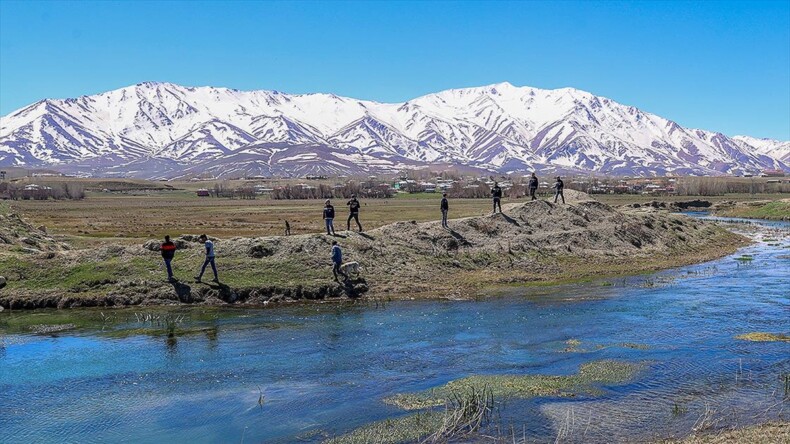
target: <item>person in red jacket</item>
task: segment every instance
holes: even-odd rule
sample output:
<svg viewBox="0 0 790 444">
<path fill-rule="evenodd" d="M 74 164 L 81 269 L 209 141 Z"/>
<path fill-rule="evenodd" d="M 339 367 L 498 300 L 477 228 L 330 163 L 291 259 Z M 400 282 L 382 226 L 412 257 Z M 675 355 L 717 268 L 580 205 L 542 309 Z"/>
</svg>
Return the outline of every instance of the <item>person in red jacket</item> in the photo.
<svg viewBox="0 0 790 444">
<path fill-rule="evenodd" d="M 160 249 L 162 257 L 166 267 L 168 275 L 168 280 L 173 281 L 174 279 L 171 264 L 173 258 L 177 247 L 170 239 L 170 235 L 166 235 L 164 239 L 165 241 L 160 245 Z"/>
</svg>

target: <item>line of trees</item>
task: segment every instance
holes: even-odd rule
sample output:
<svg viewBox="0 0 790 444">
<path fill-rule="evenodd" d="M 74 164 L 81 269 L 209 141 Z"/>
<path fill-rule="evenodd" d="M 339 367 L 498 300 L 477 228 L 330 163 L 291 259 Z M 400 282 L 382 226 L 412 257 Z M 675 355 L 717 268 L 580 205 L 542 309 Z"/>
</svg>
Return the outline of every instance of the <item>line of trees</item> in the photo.
<svg viewBox="0 0 790 444">
<path fill-rule="evenodd" d="M 0 183 L 0 197 L 7 198 L 13 200 L 50 200 L 48 199 L 63 200 L 67 199 L 74 200 L 82 200 L 85 196 L 85 191 L 83 186 L 79 184 L 73 183 L 42 184 L 34 186 L 4 182 Z"/>
<path fill-rule="evenodd" d="M 324 184 L 320 184 L 316 186 L 286 185 L 275 188 L 271 194 L 272 198 L 277 200 L 286 199 L 320 199 L 343 198 L 350 198 L 352 194 L 362 198 L 388 198 L 393 196 L 396 192 L 390 186 L 372 182 L 349 182 L 341 186 L 332 186 Z"/>
</svg>

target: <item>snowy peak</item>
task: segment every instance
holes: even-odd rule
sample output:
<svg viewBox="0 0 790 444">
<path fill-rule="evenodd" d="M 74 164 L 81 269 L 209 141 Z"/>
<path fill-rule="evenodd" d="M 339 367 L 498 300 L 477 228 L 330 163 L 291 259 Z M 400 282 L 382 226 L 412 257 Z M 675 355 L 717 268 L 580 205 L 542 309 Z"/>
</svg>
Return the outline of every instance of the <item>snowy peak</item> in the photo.
<svg viewBox="0 0 790 444">
<path fill-rule="evenodd" d="M 452 89 L 393 104 L 364 101 L 324 93 L 290 95 L 275 91 L 247 91 L 210 87 L 187 87 L 165 82 L 144 82 L 104 93 L 63 100 L 46 99 L 0 118 L 0 165 L 61 166 L 72 168 L 87 161 L 95 166 L 112 162 L 116 171 L 127 161 L 129 174 L 146 176 L 145 165 L 152 165 L 158 177 L 172 177 L 185 166 L 191 175 L 207 171 L 222 175 L 256 172 L 263 174 L 296 174 L 307 171 L 361 172 L 394 171 L 403 167 L 439 162 L 503 172 L 553 169 L 629 175 L 697 174 L 733 174 L 770 169 L 790 170 L 790 142 L 739 136 L 731 138 L 719 133 L 685 128 L 668 119 L 573 88 L 549 90 L 515 86 L 507 82 L 477 87 Z"/>
</svg>

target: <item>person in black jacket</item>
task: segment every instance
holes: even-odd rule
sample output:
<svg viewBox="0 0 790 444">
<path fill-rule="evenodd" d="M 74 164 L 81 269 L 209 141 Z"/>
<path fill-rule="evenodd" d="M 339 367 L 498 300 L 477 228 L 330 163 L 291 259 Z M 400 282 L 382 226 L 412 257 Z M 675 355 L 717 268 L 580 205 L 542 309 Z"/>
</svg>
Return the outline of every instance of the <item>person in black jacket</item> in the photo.
<svg viewBox="0 0 790 444">
<path fill-rule="evenodd" d="M 554 183 L 553 188 L 555 188 L 555 192 L 554 203 L 557 203 L 558 197 L 562 197 L 562 203 L 565 204 L 564 196 L 563 191 L 564 187 L 564 183 L 563 182 L 559 176 L 558 177 L 557 175 L 555 185 Z"/>
<path fill-rule="evenodd" d="M 499 186 L 497 182 L 494 182 L 494 186 L 491 190 L 491 194 L 493 198 L 493 213 L 496 213 L 498 206 L 500 214 L 502 212 L 501 207 L 502 190 Z"/>
<path fill-rule="evenodd" d="M 533 172 L 529 180 L 528 186 L 531 199 L 532 201 L 536 200 L 536 191 L 539 185 L 538 178 L 537 178 L 535 173 Z"/>
<path fill-rule="evenodd" d="M 350 231 L 350 223 L 353 218 L 358 226 L 359 232 L 363 232 L 359 219 L 359 214 L 360 204 L 353 193 L 351 199 L 347 203 L 350 212 L 347 221 L 347 230 Z"/>
<path fill-rule="evenodd" d="M 323 219 L 324 217 L 327 233 L 329 235 L 335 235 L 334 227 L 333 224 L 333 220 L 335 216 L 335 212 L 334 208 L 331 204 L 329 198 L 325 202 L 325 206 L 323 210 Z"/>
<path fill-rule="evenodd" d="M 442 227 L 444 228 L 448 228 L 447 217 L 448 219 L 449 204 L 446 193 L 443 193 L 443 195 L 440 206 L 442 215 Z"/>
<path fill-rule="evenodd" d="M 165 264 L 168 275 L 168 280 L 173 281 L 174 279 L 171 264 L 173 258 L 177 247 L 170 239 L 169 235 L 164 236 L 164 242 L 160 246 L 160 250 L 163 260 Z"/>
</svg>

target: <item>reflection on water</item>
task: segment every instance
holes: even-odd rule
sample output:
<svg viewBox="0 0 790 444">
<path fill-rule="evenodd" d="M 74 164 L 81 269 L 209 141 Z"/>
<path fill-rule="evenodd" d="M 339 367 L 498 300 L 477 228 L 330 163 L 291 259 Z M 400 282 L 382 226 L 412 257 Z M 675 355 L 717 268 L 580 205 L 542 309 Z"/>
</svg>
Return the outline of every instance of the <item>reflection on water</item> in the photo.
<svg viewBox="0 0 790 444">
<path fill-rule="evenodd" d="M 771 240 L 744 249 L 735 256 L 752 255 L 748 263 L 730 258 L 652 275 L 555 288 L 513 290 L 511 294 L 481 301 L 407 301 L 384 304 L 321 304 L 261 309 L 181 308 L 167 311 L 183 318 L 170 334 L 166 325 L 140 319 L 140 313 L 164 314 L 142 307 L 121 310 L 18 313 L 0 312 L 0 442 L 185 442 L 291 442 L 298 438 L 314 441 L 405 412 L 381 400 L 398 393 L 422 391 L 471 374 L 575 374 L 583 363 L 605 359 L 647 363 L 647 370 L 629 384 L 604 387 L 601 393 L 570 398 L 549 397 L 507 401 L 499 408 L 498 421 L 536 440 L 551 442 L 558 436 L 568 441 L 600 442 L 641 439 L 688 433 L 694 427 L 752 422 L 786 416 L 782 377 L 790 373 L 790 343 L 776 342 L 757 343 L 733 339 L 736 335 L 756 331 L 790 333 L 790 273 L 788 224 L 774 223 Z M 46 327 L 54 325 L 74 324 L 63 331 Z"/>
</svg>

